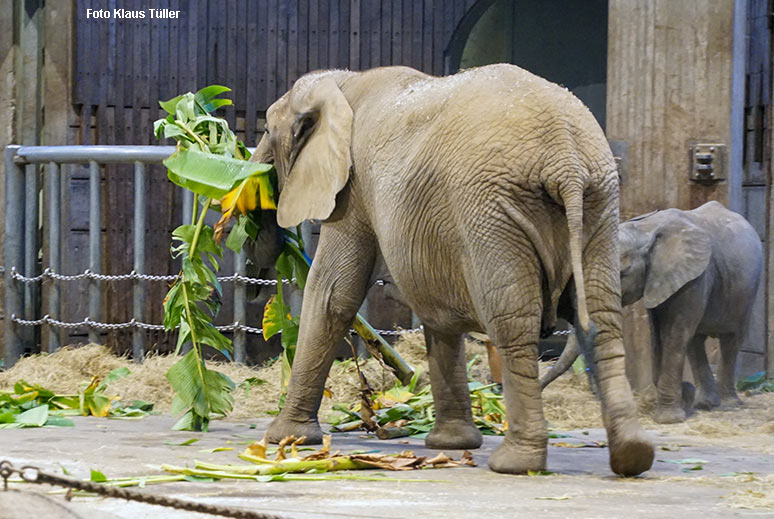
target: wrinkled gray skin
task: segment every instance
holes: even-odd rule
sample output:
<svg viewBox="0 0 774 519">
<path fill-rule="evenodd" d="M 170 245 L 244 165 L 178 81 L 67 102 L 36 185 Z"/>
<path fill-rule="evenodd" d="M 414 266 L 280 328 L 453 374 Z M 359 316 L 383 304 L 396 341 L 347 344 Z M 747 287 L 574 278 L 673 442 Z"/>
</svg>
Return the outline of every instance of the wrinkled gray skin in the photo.
<svg viewBox="0 0 774 519">
<path fill-rule="evenodd" d="M 557 302 L 573 276 L 577 286 L 578 327 L 595 337 L 600 372 L 603 415 L 609 438 L 611 466 L 616 473 L 635 476 L 651 467 L 654 448 L 637 423 L 635 403 L 624 370 L 617 249 L 618 188 L 615 164 L 604 136 L 591 113 L 567 91 L 512 65 L 493 65 L 438 79 L 406 67 L 385 67 L 364 72 L 328 71 L 307 74 L 267 110 L 267 130 L 252 159 L 275 164 L 281 186 L 276 220 L 281 227 L 293 227 L 305 219 L 322 219 L 319 244 L 305 289 L 298 346 L 285 405 L 267 432 L 274 443 L 289 435 L 305 436 L 308 444 L 322 441 L 317 416 L 325 380 L 334 357 L 334 344 L 345 334 L 376 275 L 375 264 L 379 250 L 403 298 L 424 323 L 437 421 L 425 445 L 445 449 L 477 448 L 482 440 L 471 416 L 462 334 L 469 331 L 488 332 L 504 360 L 504 392 L 510 426 L 504 441 L 490 458 L 490 467 L 498 472 L 521 473 L 546 467 L 547 433 L 538 381 L 537 342 L 542 329 L 554 326 Z"/>
<path fill-rule="evenodd" d="M 619 231 L 621 254 L 621 279 L 623 306 L 643 299 L 651 321 L 653 353 L 653 380 L 658 396 L 653 418 L 660 423 L 683 422 L 690 407 L 687 384 L 681 384 L 686 354 L 697 386 L 693 406 L 705 410 L 723 406 L 734 406 L 740 403 L 735 388 L 735 372 L 737 355 L 749 327 L 751 312 L 762 270 L 762 248 L 756 231 L 744 218 L 714 201 L 690 211 L 667 209 L 622 223 Z M 568 341 L 568 345 L 555 366 L 540 380 L 543 388 L 569 367 L 578 355 L 577 345 Z M 721 358 L 717 384 L 710 369 L 704 346 L 707 336 L 719 338 Z"/>
</svg>

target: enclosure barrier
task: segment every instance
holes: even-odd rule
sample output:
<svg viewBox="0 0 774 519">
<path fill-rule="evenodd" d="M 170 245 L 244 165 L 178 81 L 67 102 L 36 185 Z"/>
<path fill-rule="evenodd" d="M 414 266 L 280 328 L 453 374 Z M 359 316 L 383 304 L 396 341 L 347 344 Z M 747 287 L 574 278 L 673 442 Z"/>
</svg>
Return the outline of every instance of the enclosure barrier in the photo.
<svg viewBox="0 0 774 519">
<path fill-rule="evenodd" d="M 145 356 L 144 335 L 145 330 L 163 331 L 163 325 L 144 322 L 145 294 L 141 281 L 174 281 L 178 275 L 154 275 L 145 273 L 145 247 L 144 232 L 146 220 L 146 164 L 160 163 L 176 150 L 173 146 L 124 146 L 114 145 L 30 146 L 8 145 L 5 150 L 5 242 L 3 271 L 5 284 L 4 351 L 6 369 L 15 363 L 34 339 L 22 333 L 23 327 L 48 326 L 51 332 L 48 338 L 48 352 L 54 352 L 62 346 L 57 329 L 88 327 L 90 342 L 99 342 L 99 330 L 133 329 L 132 350 L 133 358 L 139 361 Z M 127 274 L 101 274 L 101 168 L 102 164 L 134 164 L 133 270 Z M 89 164 L 89 266 L 85 271 L 72 275 L 61 274 L 61 237 L 60 233 L 61 193 L 60 168 L 61 164 Z M 246 277 L 246 258 L 243 252 L 236 255 L 234 275 L 217 277 L 220 282 L 236 283 L 233 296 L 234 312 L 232 324 L 215 327 L 221 331 L 233 331 L 233 359 L 238 362 L 245 362 L 246 333 L 262 334 L 262 329 L 246 326 L 246 285 L 276 285 L 277 281 Z M 98 319 L 101 307 L 100 281 L 133 281 L 132 320 L 121 323 L 105 323 Z M 89 295 L 88 316 L 77 322 L 66 322 L 58 319 L 61 307 L 59 282 L 69 282 L 84 279 L 89 280 Z M 42 273 L 37 274 L 40 245 L 38 238 L 40 199 L 37 165 L 47 165 L 42 193 L 50 204 L 40 223 L 48 236 L 49 244 Z M 45 313 L 39 308 L 33 287 L 45 280 L 52 280 Z M 192 211 L 193 193 L 183 190 L 183 224 Z M 375 330 L 381 335 L 394 335 L 421 330 L 421 326 L 410 330 Z M 556 331 L 555 335 L 567 335 L 570 330 Z M 377 280 L 376 285 L 384 285 L 383 280 Z"/>
</svg>

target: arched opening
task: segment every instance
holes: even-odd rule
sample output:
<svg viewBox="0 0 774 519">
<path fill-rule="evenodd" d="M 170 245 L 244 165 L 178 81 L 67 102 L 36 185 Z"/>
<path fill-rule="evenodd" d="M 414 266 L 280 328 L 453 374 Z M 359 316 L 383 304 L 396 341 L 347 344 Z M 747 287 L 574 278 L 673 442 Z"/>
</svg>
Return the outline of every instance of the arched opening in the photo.
<svg viewBox="0 0 774 519">
<path fill-rule="evenodd" d="M 463 18 L 454 33 L 446 52 L 446 71 L 451 74 L 461 69 L 501 62 L 513 63 L 569 89 L 589 107 L 603 128 L 605 124 L 608 0 L 586 0 L 582 2 L 568 2 L 561 0 L 479 0 Z"/>
</svg>

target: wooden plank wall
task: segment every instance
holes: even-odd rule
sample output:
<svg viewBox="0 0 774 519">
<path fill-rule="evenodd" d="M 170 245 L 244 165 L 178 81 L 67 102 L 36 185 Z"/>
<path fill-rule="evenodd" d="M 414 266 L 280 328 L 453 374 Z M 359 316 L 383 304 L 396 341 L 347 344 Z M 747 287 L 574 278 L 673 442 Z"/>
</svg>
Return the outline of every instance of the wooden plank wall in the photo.
<svg viewBox="0 0 774 519">
<path fill-rule="evenodd" d="M 710 186 L 699 185 L 689 181 L 689 143 L 697 141 L 731 143 L 730 126 L 734 0 L 697 0 L 689 2 L 677 2 L 669 0 L 609 0 L 607 131 L 608 139 L 625 141 L 628 145 L 628 161 L 621 187 L 621 217 L 627 218 L 653 210 L 672 207 L 692 209 L 712 199 L 727 204 L 729 200 L 729 181 Z M 639 304 L 626 309 L 624 326 L 627 351 L 627 370 L 635 388 L 641 388 L 650 382 L 650 330 L 644 310 Z"/>
<path fill-rule="evenodd" d="M 159 0 L 149 3 L 143 0 L 76 0 L 75 5 L 75 42 L 72 100 L 78 114 L 69 138 L 79 144 L 154 144 L 152 122 L 163 115 L 156 102 L 215 83 L 230 86 L 235 107 L 224 110 L 230 125 L 248 145 L 255 145 L 261 133 L 265 109 L 307 71 L 324 68 L 366 69 L 384 65 L 408 65 L 433 74 L 443 74 L 444 53 L 456 25 L 476 0 Z M 133 177 L 131 165 L 104 167 L 103 210 L 105 256 L 102 272 L 120 273 L 132 270 L 132 237 Z M 168 253 L 170 231 L 180 223 L 179 193 L 167 182 L 162 168 L 153 167 L 148 177 L 147 271 L 159 275 L 177 270 Z M 64 269 L 69 273 L 84 271 L 88 258 L 88 169 L 74 167 L 69 177 L 70 213 L 63 216 L 63 221 L 71 223 L 65 231 Z M 131 285 L 123 281 L 106 285 L 104 312 L 99 318 L 112 322 L 128 321 L 131 316 Z M 180 11 L 180 19 L 85 19 L 86 8 L 134 9 L 166 8 Z M 86 283 L 70 294 L 64 319 L 80 320 L 87 313 Z M 160 304 L 166 289 L 163 283 L 149 284 L 146 321 L 160 323 L 162 315 Z M 384 328 L 394 324 L 411 325 L 399 311 L 385 310 L 384 320 L 375 314 L 373 300 L 370 305 L 374 320 Z M 108 342 L 122 351 L 131 343 L 126 334 L 110 334 Z M 148 341 L 163 350 L 170 348 L 167 336 L 150 333 Z M 221 321 L 230 322 L 230 287 L 226 287 Z M 257 325 L 260 308 L 250 308 L 251 325 Z M 71 341 L 83 340 L 84 329 L 70 336 Z M 228 259 L 223 272 L 228 274 L 231 263 Z"/>
</svg>

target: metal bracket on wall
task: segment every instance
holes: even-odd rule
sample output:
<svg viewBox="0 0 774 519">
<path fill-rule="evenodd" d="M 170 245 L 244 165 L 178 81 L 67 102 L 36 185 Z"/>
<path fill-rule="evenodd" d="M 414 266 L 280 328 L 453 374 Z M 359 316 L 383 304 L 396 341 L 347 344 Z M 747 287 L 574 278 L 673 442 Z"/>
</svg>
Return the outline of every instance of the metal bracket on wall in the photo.
<svg viewBox="0 0 774 519">
<path fill-rule="evenodd" d="M 718 143 L 697 143 L 689 145 L 689 151 L 691 164 L 690 175 L 690 180 L 700 183 L 711 183 L 726 180 L 726 169 L 725 165 L 726 145 Z"/>
</svg>

